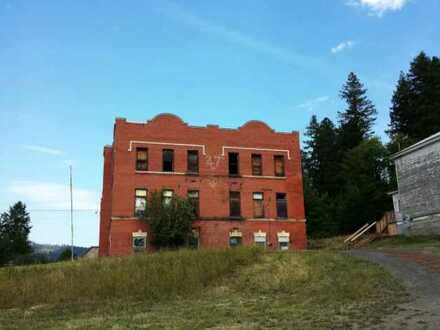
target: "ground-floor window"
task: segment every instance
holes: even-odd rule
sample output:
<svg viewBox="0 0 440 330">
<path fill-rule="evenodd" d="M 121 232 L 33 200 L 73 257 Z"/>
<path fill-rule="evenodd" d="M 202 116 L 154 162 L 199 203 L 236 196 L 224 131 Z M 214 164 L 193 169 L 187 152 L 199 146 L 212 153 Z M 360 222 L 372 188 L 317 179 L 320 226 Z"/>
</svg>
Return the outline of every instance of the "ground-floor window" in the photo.
<svg viewBox="0 0 440 330">
<path fill-rule="evenodd" d="M 235 229 L 229 233 L 229 246 L 232 247 L 236 247 L 241 245 L 242 243 L 242 233 L 237 229 Z"/>
<path fill-rule="evenodd" d="M 265 248 L 266 246 L 266 233 L 261 231 L 259 231 L 254 233 L 254 239 L 255 245 L 261 247 Z"/>
<path fill-rule="evenodd" d="M 141 252 L 146 250 L 147 244 L 147 234 L 146 232 L 138 231 L 139 232 L 134 232 L 132 235 L 132 247 L 135 252 Z"/>
<path fill-rule="evenodd" d="M 277 233 L 278 241 L 278 249 L 282 251 L 289 250 L 290 233 L 284 231 Z"/>
<path fill-rule="evenodd" d="M 200 234 L 199 229 L 192 229 L 192 232 L 190 236 L 189 243 L 189 247 L 193 249 L 197 249 L 199 248 L 200 240 Z"/>
</svg>

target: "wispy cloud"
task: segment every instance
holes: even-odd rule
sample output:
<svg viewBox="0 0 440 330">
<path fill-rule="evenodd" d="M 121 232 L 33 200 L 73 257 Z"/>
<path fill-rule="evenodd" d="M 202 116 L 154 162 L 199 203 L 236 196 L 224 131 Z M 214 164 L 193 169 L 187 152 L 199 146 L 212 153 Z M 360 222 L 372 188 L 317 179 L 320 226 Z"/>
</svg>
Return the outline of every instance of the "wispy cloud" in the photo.
<svg viewBox="0 0 440 330">
<path fill-rule="evenodd" d="M 64 152 L 60 150 L 47 147 L 43 146 L 35 145 L 22 145 L 23 148 L 32 151 L 46 154 L 53 155 L 61 155 L 65 154 Z"/>
<path fill-rule="evenodd" d="M 224 40 L 255 51 L 259 53 L 271 56 L 276 59 L 300 66 L 304 66 L 315 67 L 319 64 L 317 60 L 309 56 L 305 56 L 297 52 L 273 44 L 265 41 L 260 40 L 235 29 L 211 21 L 197 15 L 170 1 L 164 0 L 155 4 L 154 10 L 165 17 L 194 28 L 204 33 L 208 33 L 216 36 Z"/>
<path fill-rule="evenodd" d="M 339 43 L 336 47 L 331 48 L 331 53 L 335 54 L 345 50 L 347 49 L 351 49 L 354 45 L 354 42 L 350 40 Z"/>
<path fill-rule="evenodd" d="M 410 0 L 348 0 L 346 5 L 364 7 L 369 9 L 369 14 L 378 16 L 382 17 L 385 12 L 390 11 L 394 11 L 401 10 Z"/>
<path fill-rule="evenodd" d="M 298 105 L 297 108 L 302 109 L 304 109 L 310 112 L 316 109 L 319 105 L 328 101 L 329 101 L 330 97 L 326 96 L 321 96 L 305 101 L 305 102 Z"/>
<path fill-rule="evenodd" d="M 48 182 L 30 181 L 25 180 L 23 181 L 15 181 L 9 184 L 8 189 L 9 192 L 15 194 L 17 198 L 21 199 L 33 208 L 44 209 L 70 209 L 70 191 L 68 185 Z M 95 191 L 79 188 L 73 188 L 73 204 L 75 209 L 98 209 L 98 197 Z"/>
</svg>

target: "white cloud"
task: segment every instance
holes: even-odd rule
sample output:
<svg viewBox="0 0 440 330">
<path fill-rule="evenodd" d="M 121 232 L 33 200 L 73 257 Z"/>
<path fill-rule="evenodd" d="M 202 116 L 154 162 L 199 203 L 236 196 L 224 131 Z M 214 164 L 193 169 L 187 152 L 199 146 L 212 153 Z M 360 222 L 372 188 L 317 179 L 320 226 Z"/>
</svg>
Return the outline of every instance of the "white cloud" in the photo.
<svg viewBox="0 0 440 330">
<path fill-rule="evenodd" d="M 9 185 L 8 190 L 11 193 L 16 194 L 17 197 L 30 206 L 30 208 L 43 209 L 70 209 L 70 190 L 69 185 L 56 183 L 32 181 L 14 181 Z M 95 191 L 81 188 L 73 188 L 73 203 L 74 209 L 98 209 L 98 197 Z"/>
<path fill-rule="evenodd" d="M 303 103 L 298 105 L 297 108 L 304 109 L 310 112 L 312 111 L 318 106 L 323 103 L 327 102 L 330 98 L 327 96 L 321 96 L 316 98 L 308 100 L 307 101 Z"/>
<path fill-rule="evenodd" d="M 336 47 L 331 48 L 331 52 L 334 54 L 338 53 L 346 49 L 350 49 L 354 46 L 354 42 L 350 40 L 339 43 Z"/>
<path fill-rule="evenodd" d="M 43 153 L 53 155 L 63 155 L 64 153 L 63 151 L 47 147 L 35 145 L 22 145 L 23 148 L 28 150 Z"/>
<path fill-rule="evenodd" d="M 370 14 L 379 16 L 380 17 L 387 11 L 395 11 L 400 10 L 407 4 L 409 0 L 349 0 L 347 3 L 348 5 L 365 7 L 370 10 Z"/>
</svg>

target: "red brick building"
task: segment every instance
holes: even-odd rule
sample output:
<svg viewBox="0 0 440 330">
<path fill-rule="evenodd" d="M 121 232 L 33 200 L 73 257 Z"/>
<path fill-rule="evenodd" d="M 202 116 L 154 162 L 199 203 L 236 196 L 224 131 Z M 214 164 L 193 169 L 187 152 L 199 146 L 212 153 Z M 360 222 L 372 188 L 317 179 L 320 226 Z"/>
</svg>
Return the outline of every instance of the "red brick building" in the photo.
<svg viewBox="0 0 440 330">
<path fill-rule="evenodd" d="M 104 174 L 101 207 L 99 252 L 101 256 L 114 255 L 128 255 L 137 250 L 153 249 L 148 224 L 137 217 L 143 212 L 148 191 L 162 191 L 164 202 L 174 194 L 190 197 L 198 206 L 199 219 L 193 224 L 194 239 L 192 243 L 201 248 L 220 248 L 237 245 L 261 245 L 273 249 L 301 249 L 306 247 L 306 235 L 299 137 L 298 132 L 286 133 L 276 132 L 261 121 L 250 121 L 238 129 L 225 129 L 212 124 L 205 127 L 190 126 L 173 114 L 161 114 L 146 123 L 132 123 L 117 117 L 114 129 L 113 145 L 104 147 Z"/>
</svg>

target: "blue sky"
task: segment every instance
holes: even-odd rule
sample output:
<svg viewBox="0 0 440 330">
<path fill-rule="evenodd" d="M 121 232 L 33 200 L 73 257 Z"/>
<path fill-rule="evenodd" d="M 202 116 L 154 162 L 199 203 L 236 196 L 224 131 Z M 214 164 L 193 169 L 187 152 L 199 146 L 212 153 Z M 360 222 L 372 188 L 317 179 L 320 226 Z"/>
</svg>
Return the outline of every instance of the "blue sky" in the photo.
<svg viewBox="0 0 440 330">
<path fill-rule="evenodd" d="M 102 151 L 104 144 L 111 143 L 114 118 L 120 116 L 132 121 L 144 121 L 161 112 L 172 112 L 194 125 L 218 124 L 227 127 L 236 127 L 251 119 L 263 120 L 277 130 L 303 132 L 312 114 L 333 119 L 344 106 L 338 98 L 338 93 L 349 72 L 355 71 L 368 89 L 368 94 L 378 109 L 376 132 L 384 141 L 391 95 L 400 71 L 407 70 L 411 59 L 423 50 L 430 55 L 440 55 L 440 0 L 325 0 L 301 1 L 256 0 L 234 1 L 164 1 L 26 1 L 0 0 L 0 171 L 0 210 L 4 211 L 14 201 L 23 200 L 30 210 L 33 227 L 31 239 L 40 243 L 69 243 L 68 165 L 72 163 L 74 172 L 75 220 L 75 244 L 86 246 L 98 243 L 98 211 L 102 182 Z"/>
</svg>

